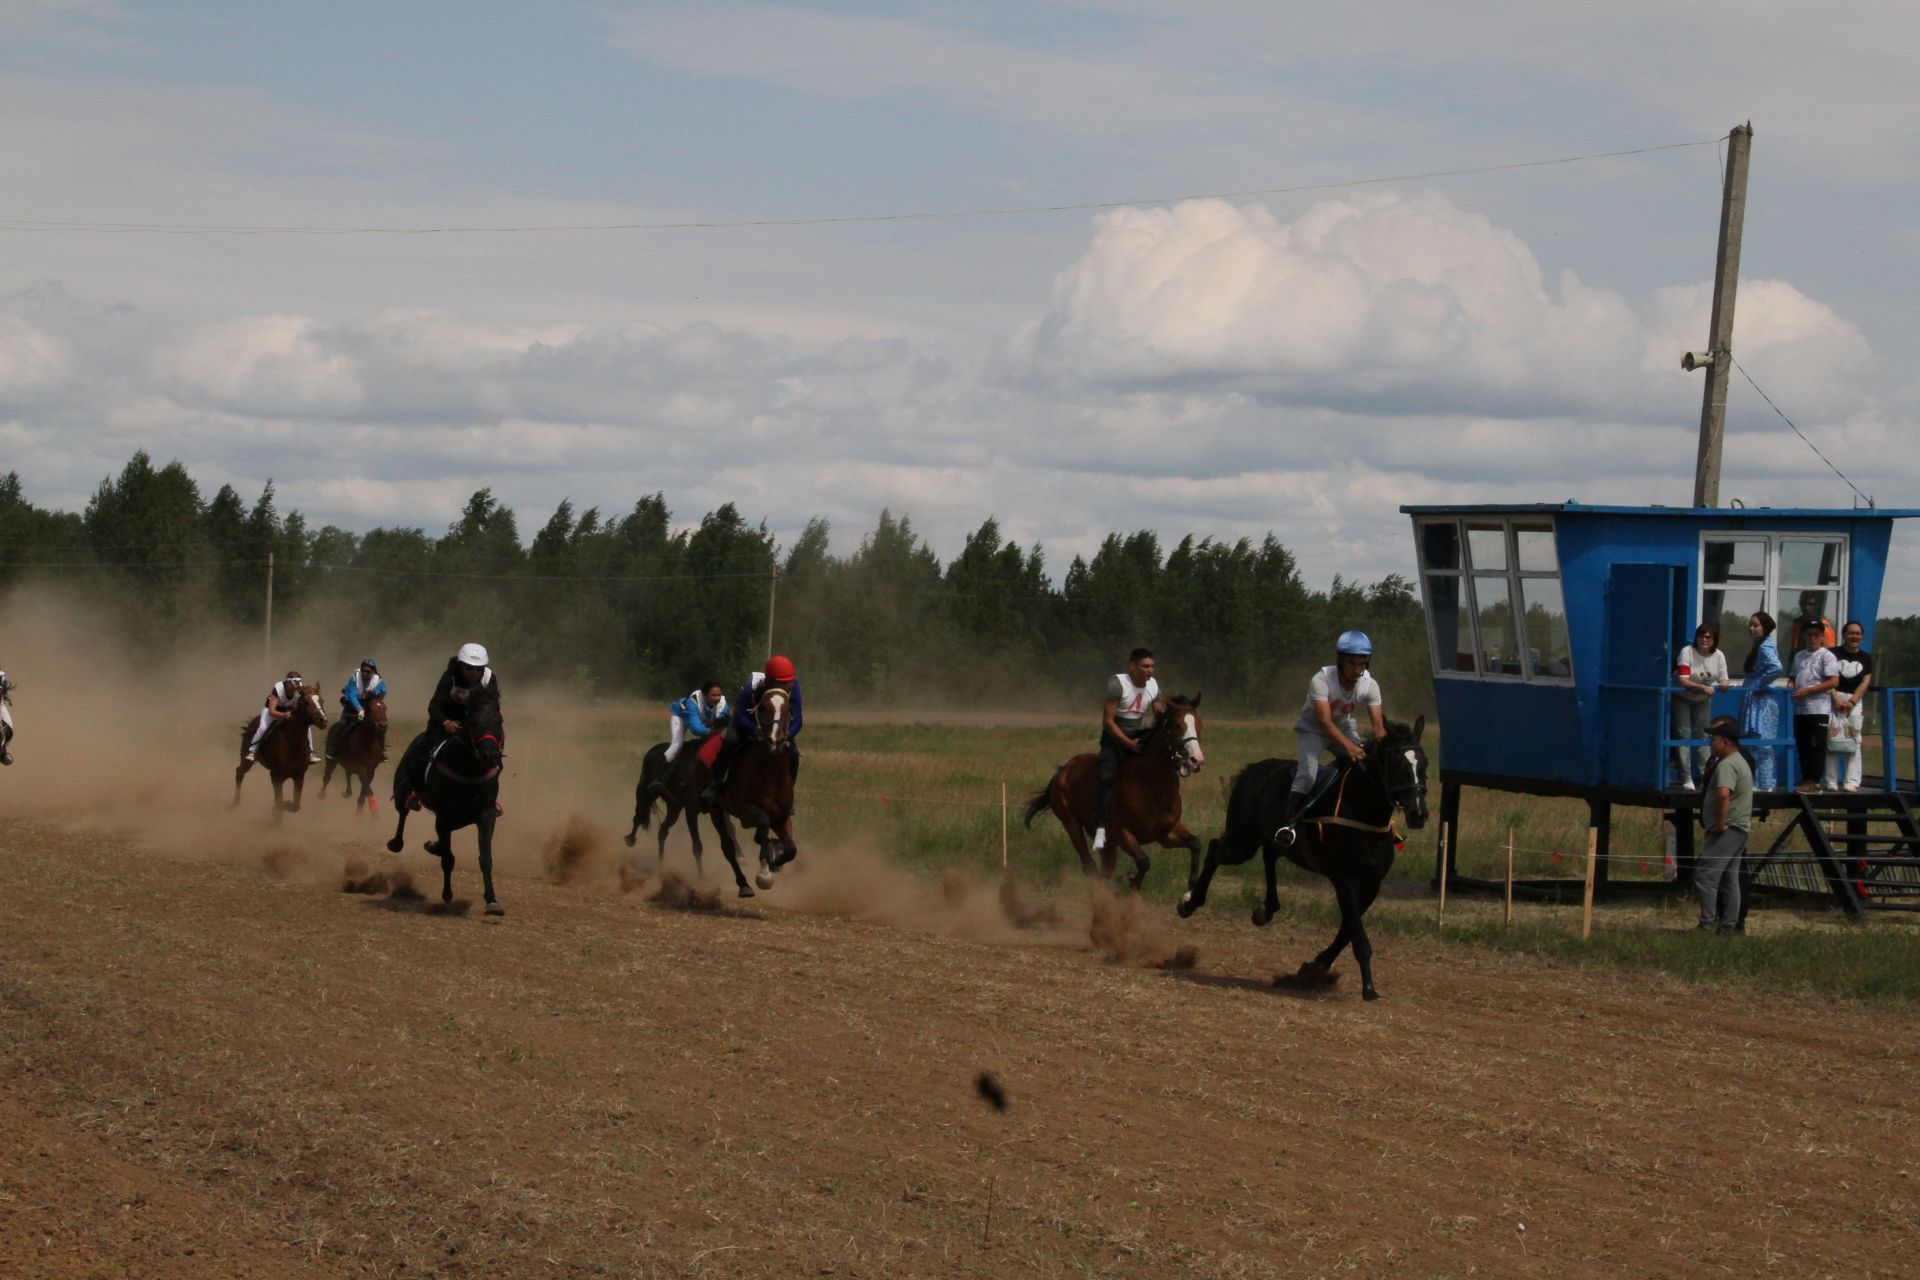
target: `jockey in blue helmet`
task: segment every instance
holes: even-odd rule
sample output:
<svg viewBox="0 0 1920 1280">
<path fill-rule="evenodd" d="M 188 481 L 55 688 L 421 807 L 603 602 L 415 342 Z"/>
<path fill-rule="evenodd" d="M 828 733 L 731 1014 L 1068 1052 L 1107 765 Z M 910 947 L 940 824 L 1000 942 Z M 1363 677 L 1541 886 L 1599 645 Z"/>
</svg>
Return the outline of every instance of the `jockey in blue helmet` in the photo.
<svg viewBox="0 0 1920 1280">
<path fill-rule="evenodd" d="M 1375 739 L 1386 735 L 1381 689 L 1368 670 L 1372 652 L 1371 639 L 1361 630 L 1346 630 L 1336 639 L 1336 663 L 1318 670 L 1311 679 L 1308 694 L 1294 726 L 1298 741 L 1297 761 L 1284 824 L 1275 835 L 1282 847 L 1292 843 L 1296 835 L 1295 821 L 1313 791 L 1320 770 L 1323 751 L 1356 763 L 1366 757 L 1355 719 L 1356 708 L 1366 707 Z"/>
</svg>

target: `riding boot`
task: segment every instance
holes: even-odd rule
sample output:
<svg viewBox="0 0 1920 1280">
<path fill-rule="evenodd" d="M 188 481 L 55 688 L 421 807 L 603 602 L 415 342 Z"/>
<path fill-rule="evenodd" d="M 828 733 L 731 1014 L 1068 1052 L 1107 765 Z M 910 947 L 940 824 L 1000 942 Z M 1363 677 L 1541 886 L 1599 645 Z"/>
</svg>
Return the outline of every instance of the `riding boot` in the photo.
<svg viewBox="0 0 1920 1280">
<path fill-rule="evenodd" d="M 1307 792 L 1289 791 L 1283 822 L 1274 835 L 1274 843 L 1281 848 L 1290 847 L 1298 837 L 1297 820 L 1306 802 Z"/>
<path fill-rule="evenodd" d="M 700 795 L 700 800 L 711 811 L 717 811 L 720 805 L 720 796 L 726 780 L 732 756 L 737 746 L 737 741 L 724 738 L 710 770 L 710 784 Z"/>
</svg>

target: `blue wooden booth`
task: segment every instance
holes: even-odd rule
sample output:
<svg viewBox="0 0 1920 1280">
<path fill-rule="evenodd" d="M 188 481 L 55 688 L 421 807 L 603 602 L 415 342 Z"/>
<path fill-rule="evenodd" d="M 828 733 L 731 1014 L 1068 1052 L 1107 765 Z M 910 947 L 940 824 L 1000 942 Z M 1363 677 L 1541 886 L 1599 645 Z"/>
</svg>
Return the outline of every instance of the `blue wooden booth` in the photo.
<svg viewBox="0 0 1920 1280">
<path fill-rule="evenodd" d="M 1776 643 L 1789 670 L 1802 616 L 1863 622 L 1870 651 L 1894 522 L 1920 511 L 1589 506 L 1571 503 L 1402 507 L 1412 522 L 1442 737 L 1442 830 L 1458 832 L 1462 786 L 1580 798 L 1588 802 L 1604 882 L 1614 804 L 1669 810 L 1680 838 L 1683 872 L 1689 870 L 1696 794 L 1669 787 L 1674 745 L 1668 714 L 1677 657 L 1701 620 L 1718 622 L 1735 689 L 1715 697 L 1713 712 L 1740 715 L 1745 695 L 1738 687 L 1750 642 L 1746 620 L 1758 610 L 1777 618 Z M 1803 810 L 1813 850 L 1802 887 L 1822 887 L 1853 912 L 1875 895 L 1845 861 L 1851 853 L 1871 854 L 1890 883 L 1920 882 L 1920 836 L 1909 797 L 1920 784 L 1901 779 L 1894 735 L 1896 699 L 1920 703 L 1915 690 L 1877 689 L 1884 772 L 1859 793 L 1811 800 L 1788 790 L 1799 777 L 1784 689 L 1756 695 L 1781 701 L 1780 738 L 1748 741 L 1749 750 L 1776 750 L 1782 791 L 1756 797 L 1756 811 Z M 1435 873 L 1465 886 L 1480 883 L 1457 876 L 1450 850 L 1441 847 Z M 1775 850 L 1782 873 L 1795 861 Z"/>
</svg>

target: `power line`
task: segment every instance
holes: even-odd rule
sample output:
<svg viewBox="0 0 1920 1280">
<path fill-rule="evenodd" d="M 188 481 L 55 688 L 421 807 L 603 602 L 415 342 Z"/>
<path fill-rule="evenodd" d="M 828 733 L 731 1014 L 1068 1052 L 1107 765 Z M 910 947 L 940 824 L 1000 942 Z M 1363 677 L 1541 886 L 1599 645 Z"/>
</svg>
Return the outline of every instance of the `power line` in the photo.
<svg viewBox="0 0 1920 1280">
<path fill-rule="evenodd" d="M 0 231 L 105 234 L 217 235 L 331 235 L 335 236 L 630 232 L 737 229 L 956 220 L 1102 210 L 1143 205 L 1167 205 L 1195 199 L 1237 199 L 1459 177 L 1565 165 L 1720 144 L 1722 137 L 1564 156 L 1240 190 L 1045 205 L 984 207 L 958 210 L 747 219 L 579 224 L 443 225 L 435 226 L 157 223 L 23 219 L 0 219 Z"/>
<path fill-rule="evenodd" d="M 1864 493 L 1827 458 L 1824 454 L 1771 399 L 1735 359 L 1734 366 L 1769 406 L 1814 453 L 1826 465 L 1859 497 L 1871 508 L 1875 505 L 1872 498 Z"/>
</svg>

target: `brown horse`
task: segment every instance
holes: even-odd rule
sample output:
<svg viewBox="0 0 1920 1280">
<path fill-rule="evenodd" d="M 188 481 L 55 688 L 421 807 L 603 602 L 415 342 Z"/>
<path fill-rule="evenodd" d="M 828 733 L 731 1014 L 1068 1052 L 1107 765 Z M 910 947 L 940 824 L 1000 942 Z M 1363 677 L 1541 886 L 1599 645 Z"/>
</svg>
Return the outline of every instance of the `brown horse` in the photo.
<svg viewBox="0 0 1920 1280">
<path fill-rule="evenodd" d="M 1092 752 L 1076 755 L 1059 767 L 1046 788 L 1029 800 L 1023 816 L 1028 828 L 1039 813 L 1049 807 L 1065 829 L 1089 877 L 1114 878 L 1118 849 L 1125 849 L 1137 868 L 1127 888 L 1137 892 L 1151 867 L 1144 844 L 1187 849 L 1196 866 L 1202 853 L 1199 839 L 1182 823 L 1181 779 L 1201 770 L 1205 761 L 1199 740 L 1204 726 L 1197 709 L 1201 698 L 1175 695 L 1155 704 L 1156 719 L 1143 736 L 1139 753 L 1121 763 L 1112 794 L 1107 842 L 1096 866 L 1087 834 L 1096 827 L 1098 802 L 1098 756 Z"/>
<path fill-rule="evenodd" d="M 274 788 L 274 811 L 276 819 L 284 812 L 299 812 L 305 776 L 311 763 L 307 730 L 313 727 L 325 729 L 327 722 L 319 692 L 311 685 L 301 684 L 290 717 L 276 722 L 260 745 L 259 763 L 267 769 Z M 235 791 L 232 805 L 238 807 L 242 780 L 254 762 L 248 750 L 258 717 L 244 721 L 241 730 L 241 761 L 235 771 Z M 282 785 L 290 778 L 293 784 L 293 799 L 289 804 L 283 800 Z"/>
<path fill-rule="evenodd" d="M 371 783 L 378 766 L 386 757 L 386 740 L 388 729 L 388 711 L 384 696 L 377 694 L 363 699 L 361 716 L 354 718 L 342 711 L 342 719 L 328 735 L 322 785 L 323 797 L 337 766 L 343 773 L 344 795 L 353 796 L 353 782 L 357 778 L 361 785 L 355 808 L 357 814 L 364 809 L 377 812 L 377 801 L 371 793 Z"/>
<path fill-rule="evenodd" d="M 658 833 L 658 862 L 663 864 L 667 834 L 683 812 L 687 815 L 686 825 L 691 841 L 697 871 L 702 869 L 703 850 L 698 821 L 702 810 L 698 797 L 709 781 L 709 769 L 701 759 L 701 740 L 683 742 L 682 750 L 672 762 L 666 759 L 667 743 L 657 743 L 646 752 L 635 792 L 635 807 L 631 827 L 625 838 L 628 848 L 636 845 L 638 831 L 650 827 L 655 802 L 664 802 L 665 812 Z"/>
<path fill-rule="evenodd" d="M 755 881 L 762 890 L 772 888 L 776 871 L 794 859 L 798 851 L 791 831 L 794 787 L 788 735 L 792 699 L 785 689 L 772 686 L 763 688 L 755 708 L 756 729 L 752 738 L 737 748 L 720 792 L 721 804 L 711 816 L 720 836 L 723 852 L 736 877 L 739 897 L 755 896 L 740 867 L 734 820 L 754 829 L 760 864 Z"/>
</svg>

